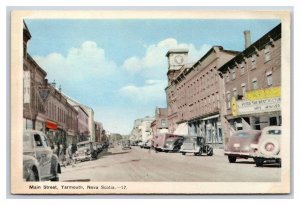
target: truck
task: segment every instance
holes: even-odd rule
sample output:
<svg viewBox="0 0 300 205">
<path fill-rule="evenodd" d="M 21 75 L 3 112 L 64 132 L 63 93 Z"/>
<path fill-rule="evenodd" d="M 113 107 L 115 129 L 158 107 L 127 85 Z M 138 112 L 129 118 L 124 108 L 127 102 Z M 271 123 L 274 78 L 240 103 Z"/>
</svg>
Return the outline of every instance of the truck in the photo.
<svg viewBox="0 0 300 205">
<path fill-rule="evenodd" d="M 182 136 L 168 133 L 159 133 L 161 134 L 154 135 L 152 139 L 153 144 L 151 145 L 158 151 L 164 151 L 166 149 L 166 145 L 167 141 L 169 141 L 173 139 L 174 140 L 176 140 L 182 138 Z"/>
</svg>

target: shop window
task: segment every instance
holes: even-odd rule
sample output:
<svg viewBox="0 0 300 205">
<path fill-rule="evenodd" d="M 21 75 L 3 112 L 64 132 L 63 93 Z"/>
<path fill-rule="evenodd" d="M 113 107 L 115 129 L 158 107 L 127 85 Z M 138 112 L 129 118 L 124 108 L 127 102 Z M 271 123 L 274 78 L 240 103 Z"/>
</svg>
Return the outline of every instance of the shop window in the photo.
<svg viewBox="0 0 300 205">
<path fill-rule="evenodd" d="M 270 126 L 275 125 L 277 125 L 277 118 L 275 117 L 270 117 L 269 122 L 270 122 Z"/>
</svg>

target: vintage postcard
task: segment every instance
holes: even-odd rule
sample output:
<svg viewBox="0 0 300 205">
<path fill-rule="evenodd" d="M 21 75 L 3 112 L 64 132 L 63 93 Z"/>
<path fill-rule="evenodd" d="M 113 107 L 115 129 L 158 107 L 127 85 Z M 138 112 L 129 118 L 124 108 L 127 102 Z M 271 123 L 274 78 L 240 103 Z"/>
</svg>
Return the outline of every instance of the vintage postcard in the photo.
<svg viewBox="0 0 300 205">
<path fill-rule="evenodd" d="M 20 10 L 11 12 L 11 194 L 286 194 L 290 193 L 290 133 L 290 76 L 291 72 L 290 55 L 290 11 L 205 10 L 126 10 L 122 11 L 90 10 L 73 11 L 67 10 Z"/>
</svg>

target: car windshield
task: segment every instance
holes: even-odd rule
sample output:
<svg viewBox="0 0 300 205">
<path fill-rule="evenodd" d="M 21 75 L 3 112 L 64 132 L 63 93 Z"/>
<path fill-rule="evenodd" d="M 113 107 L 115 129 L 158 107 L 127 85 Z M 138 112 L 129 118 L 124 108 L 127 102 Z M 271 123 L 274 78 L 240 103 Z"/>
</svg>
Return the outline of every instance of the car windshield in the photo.
<svg viewBox="0 0 300 205">
<path fill-rule="evenodd" d="M 177 140 L 177 138 L 170 138 L 165 141 L 167 142 L 173 142 Z"/>
<path fill-rule="evenodd" d="M 234 134 L 233 137 L 238 138 L 252 138 L 256 137 L 256 134 L 251 133 L 247 132 L 238 132 Z"/>
<path fill-rule="evenodd" d="M 268 130 L 266 133 L 266 134 L 273 135 L 281 135 L 281 130 Z"/>
<path fill-rule="evenodd" d="M 184 140 L 184 142 L 188 143 L 192 143 L 196 142 L 196 138 L 194 137 L 185 137 Z"/>
</svg>

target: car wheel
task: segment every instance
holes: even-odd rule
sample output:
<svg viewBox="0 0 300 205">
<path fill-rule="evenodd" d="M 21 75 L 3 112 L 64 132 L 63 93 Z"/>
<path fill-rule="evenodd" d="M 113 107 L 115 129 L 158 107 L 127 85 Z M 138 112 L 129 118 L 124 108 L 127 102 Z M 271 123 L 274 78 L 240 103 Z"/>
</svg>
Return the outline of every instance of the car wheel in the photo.
<svg viewBox="0 0 300 205">
<path fill-rule="evenodd" d="M 36 173 L 31 169 L 27 172 L 29 172 L 29 174 L 26 180 L 27 181 L 38 181 L 38 178 Z"/>
<path fill-rule="evenodd" d="M 207 151 L 207 155 L 209 156 L 213 156 L 213 148 L 209 147 Z"/>
<path fill-rule="evenodd" d="M 281 159 L 276 160 L 278 161 L 279 167 L 281 167 Z"/>
<path fill-rule="evenodd" d="M 182 151 L 182 155 L 185 155 L 187 153 L 183 152 Z"/>
<path fill-rule="evenodd" d="M 195 156 L 199 155 L 199 153 L 194 153 L 194 157 Z"/>
<path fill-rule="evenodd" d="M 262 167 L 264 162 L 264 159 L 262 158 L 254 158 L 255 163 L 257 167 Z"/>
<path fill-rule="evenodd" d="M 234 156 L 228 155 L 228 159 L 230 163 L 235 163 L 236 161 L 236 156 Z"/>
</svg>

